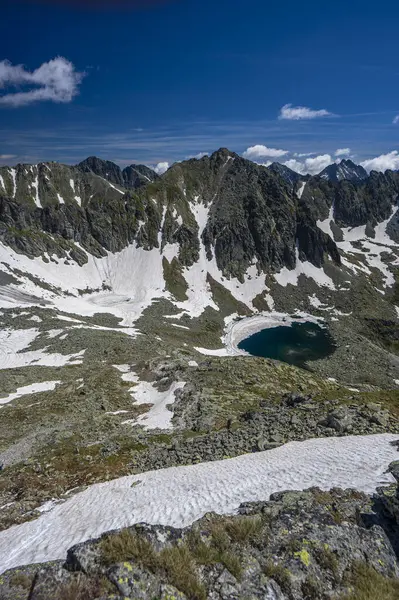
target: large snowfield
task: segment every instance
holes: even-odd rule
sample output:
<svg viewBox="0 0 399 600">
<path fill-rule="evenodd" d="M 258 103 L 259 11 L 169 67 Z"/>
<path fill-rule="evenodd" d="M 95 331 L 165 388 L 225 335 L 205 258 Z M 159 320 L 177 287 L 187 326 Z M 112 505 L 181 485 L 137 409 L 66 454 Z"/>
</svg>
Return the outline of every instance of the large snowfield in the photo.
<svg viewBox="0 0 399 600">
<path fill-rule="evenodd" d="M 75 544 L 100 535 L 104 532 L 142 522 L 180 527 L 187 526 L 209 511 L 214 511 L 220 514 L 232 514 L 242 502 L 267 500 L 273 492 L 306 489 L 315 485 L 326 490 L 333 487 L 352 488 L 372 494 L 378 486 L 393 481 L 392 475 L 385 473 L 389 463 L 399 458 L 397 448 L 389 443 L 399 438 L 399 434 L 381 434 L 377 435 L 313 439 L 302 442 L 291 442 L 275 449 L 225 460 L 147 472 L 142 474 L 123 477 L 112 481 L 94 485 L 60 504 L 46 504 L 46 511 L 37 519 L 0 532 L 0 572 L 25 564 L 65 558 L 67 549 Z"/>
</svg>

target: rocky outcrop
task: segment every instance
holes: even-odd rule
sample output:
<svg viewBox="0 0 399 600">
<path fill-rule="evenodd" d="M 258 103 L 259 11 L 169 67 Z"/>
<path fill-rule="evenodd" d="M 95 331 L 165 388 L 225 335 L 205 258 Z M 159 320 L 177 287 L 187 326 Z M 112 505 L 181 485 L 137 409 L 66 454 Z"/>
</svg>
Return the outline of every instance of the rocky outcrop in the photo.
<svg viewBox="0 0 399 600">
<path fill-rule="evenodd" d="M 271 495 L 270 501 L 242 504 L 236 516 L 223 517 L 210 513 L 186 529 L 157 526 L 139 525 L 104 535 L 100 538 L 77 545 L 69 550 L 66 561 L 25 567 L 7 572 L 0 578 L 0 595 L 3 600 L 60 600 L 68 598 L 89 600 L 175 598 L 194 600 L 227 600 L 235 598 L 287 600 L 336 599 L 344 597 L 355 600 L 364 587 L 373 586 L 375 598 L 396 597 L 399 589 L 399 562 L 384 527 L 386 523 L 378 505 L 372 498 L 356 491 L 335 489 L 328 492 L 316 488 L 303 492 L 282 492 Z M 386 502 L 387 509 L 397 513 L 397 504 Z"/>
</svg>

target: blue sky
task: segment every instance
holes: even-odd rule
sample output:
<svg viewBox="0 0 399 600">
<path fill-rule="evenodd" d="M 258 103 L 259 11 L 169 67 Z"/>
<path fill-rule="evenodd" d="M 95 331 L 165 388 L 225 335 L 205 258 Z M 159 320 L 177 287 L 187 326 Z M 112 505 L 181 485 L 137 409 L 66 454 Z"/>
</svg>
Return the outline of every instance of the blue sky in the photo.
<svg viewBox="0 0 399 600">
<path fill-rule="evenodd" d="M 166 0 L 155 4 L 143 1 L 141 7 L 114 8 L 84 9 L 66 0 L 52 3 L 16 0 L 0 0 L 0 60 L 10 61 L 0 64 L 0 157 L 1 164 L 45 160 L 75 163 L 92 154 L 123 164 L 171 162 L 226 146 L 239 154 L 254 146 L 267 148 L 250 151 L 249 156 L 267 164 L 273 158 L 312 171 L 319 165 L 296 155 L 312 153 L 311 161 L 320 156 L 334 160 L 336 149 L 347 149 L 357 162 L 388 155 L 377 164 L 399 168 L 399 123 L 392 122 L 399 113 L 398 2 L 381 2 L 337 0 L 333 3 L 253 0 Z M 55 64 L 55 81 L 46 64 L 57 57 L 64 57 L 64 62 Z M 302 113 L 286 110 L 280 119 L 282 106 L 310 108 Z M 285 151 L 279 156 L 267 149 Z"/>
</svg>

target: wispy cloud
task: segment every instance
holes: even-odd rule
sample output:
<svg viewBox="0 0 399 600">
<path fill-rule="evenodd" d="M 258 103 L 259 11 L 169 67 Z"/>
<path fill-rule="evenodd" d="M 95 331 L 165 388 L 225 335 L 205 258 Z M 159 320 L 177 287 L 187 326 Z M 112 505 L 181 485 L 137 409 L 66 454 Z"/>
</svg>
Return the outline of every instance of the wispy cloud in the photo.
<svg viewBox="0 0 399 600">
<path fill-rule="evenodd" d="M 10 154 L 0 154 L 0 160 L 10 160 L 17 157 L 15 156 L 17 155 Z"/>
<path fill-rule="evenodd" d="M 258 144 L 253 146 L 249 147 L 244 151 L 243 156 L 251 160 L 266 158 L 276 158 L 284 156 L 290 153 L 286 150 L 279 149 L 267 147 L 268 146 Z"/>
<path fill-rule="evenodd" d="M 286 104 L 280 109 L 279 118 L 281 120 L 304 120 L 315 119 L 330 116 L 333 114 L 325 109 L 314 110 L 308 107 L 300 106 L 295 107 L 291 104 Z"/>
<path fill-rule="evenodd" d="M 399 114 L 395 116 L 393 120 L 393 124 L 399 124 Z"/>
<path fill-rule="evenodd" d="M 335 151 L 335 155 L 336 157 L 349 156 L 351 152 L 351 149 L 349 148 L 340 148 Z"/>
<path fill-rule="evenodd" d="M 0 96 L 0 105 L 4 106 L 19 107 L 42 101 L 50 101 L 58 103 L 69 103 L 78 93 L 78 87 L 82 80 L 84 73 L 77 72 L 73 64 L 63 57 L 58 57 L 45 63 L 32 72 L 25 69 L 23 65 L 13 65 L 7 60 L 0 61 L 0 88 L 4 89 L 23 85 L 33 88 L 27 91 L 20 91 L 13 93 L 7 93 Z"/>
<path fill-rule="evenodd" d="M 185 156 L 187 160 L 190 159 L 194 158 L 199 160 L 200 159 L 204 157 L 209 155 L 209 153 L 207 152 L 199 152 L 199 153 L 192 155 Z"/>
</svg>

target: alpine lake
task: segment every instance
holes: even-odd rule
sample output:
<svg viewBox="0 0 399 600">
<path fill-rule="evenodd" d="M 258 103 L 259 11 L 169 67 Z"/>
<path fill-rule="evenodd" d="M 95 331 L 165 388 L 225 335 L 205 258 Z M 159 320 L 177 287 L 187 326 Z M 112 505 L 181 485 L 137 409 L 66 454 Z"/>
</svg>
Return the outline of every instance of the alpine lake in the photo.
<svg viewBox="0 0 399 600">
<path fill-rule="evenodd" d="M 335 351 L 335 346 L 334 341 L 327 327 L 311 322 L 293 322 L 288 326 L 277 326 L 264 329 L 244 339 L 238 344 L 238 348 L 246 352 L 251 355 L 278 360 L 298 367 L 305 368 L 309 362 L 316 360 L 325 358 L 330 355 Z"/>
</svg>

